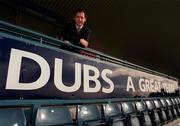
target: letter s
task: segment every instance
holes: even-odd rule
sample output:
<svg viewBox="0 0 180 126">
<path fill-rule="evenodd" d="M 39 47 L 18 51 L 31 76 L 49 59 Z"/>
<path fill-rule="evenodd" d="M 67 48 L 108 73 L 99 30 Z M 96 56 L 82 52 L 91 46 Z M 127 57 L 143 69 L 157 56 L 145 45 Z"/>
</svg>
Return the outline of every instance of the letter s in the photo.
<svg viewBox="0 0 180 126">
<path fill-rule="evenodd" d="M 112 74 L 112 71 L 108 69 L 105 69 L 102 71 L 102 75 L 101 75 L 104 81 L 105 81 L 111 86 L 108 88 L 104 88 L 103 86 L 102 91 L 102 92 L 106 93 L 110 93 L 113 92 L 114 88 L 114 84 L 112 80 L 111 80 L 105 75 L 110 74 Z"/>
</svg>

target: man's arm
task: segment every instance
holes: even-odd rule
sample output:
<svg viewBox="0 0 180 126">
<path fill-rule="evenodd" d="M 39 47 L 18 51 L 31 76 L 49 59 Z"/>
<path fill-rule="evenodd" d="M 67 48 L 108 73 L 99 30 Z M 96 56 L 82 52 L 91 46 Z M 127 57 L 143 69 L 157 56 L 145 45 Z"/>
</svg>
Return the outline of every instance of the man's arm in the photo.
<svg viewBox="0 0 180 126">
<path fill-rule="evenodd" d="M 88 47 L 89 43 L 89 42 L 84 39 L 80 39 L 80 43 L 86 48 Z"/>
<path fill-rule="evenodd" d="M 82 35 L 83 33 L 83 38 L 80 39 L 80 43 L 86 48 L 88 47 L 90 38 L 91 32 L 88 28 L 86 28 L 84 29 Z"/>
<path fill-rule="evenodd" d="M 69 24 L 65 26 L 63 32 L 63 40 L 68 40 L 68 41 L 73 43 L 74 44 L 78 46 L 87 48 L 89 44 L 89 40 L 91 32 L 88 28 L 84 27 L 86 28 L 82 29 L 81 34 L 82 34 L 80 38 L 80 36 L 78 37 L 74 37 L 73 34 L 76 34 L 74 30 L 72 25 Z"/>
</svg>

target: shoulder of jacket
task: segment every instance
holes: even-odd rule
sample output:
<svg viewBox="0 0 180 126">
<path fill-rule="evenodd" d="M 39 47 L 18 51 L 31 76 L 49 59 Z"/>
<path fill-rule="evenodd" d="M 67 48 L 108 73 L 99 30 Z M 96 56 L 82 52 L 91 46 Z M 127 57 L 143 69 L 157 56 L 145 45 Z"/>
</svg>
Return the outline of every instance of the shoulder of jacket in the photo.
<svg viewBox="0 0 180 126">
<path fill-rule="evenodd" d="M 83 29 L 88 32 L 91 32 L 91 29 L 86 26 L 85 25 Z"/>
</svg>

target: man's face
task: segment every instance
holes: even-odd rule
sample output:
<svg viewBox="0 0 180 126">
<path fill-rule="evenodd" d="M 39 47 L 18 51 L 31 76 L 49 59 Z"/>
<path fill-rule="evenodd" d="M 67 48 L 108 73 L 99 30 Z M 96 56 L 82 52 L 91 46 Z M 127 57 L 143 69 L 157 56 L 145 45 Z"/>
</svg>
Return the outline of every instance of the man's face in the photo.
<svg viewBox="0 0 180 126">
<path fill-rule="evenodd" d="M 84 12 L 77 12 L 74 18 L 76 25 L 80 27 L 81 26 L 83 26 L 86 21 L 86 20 Z"/>
</svg>

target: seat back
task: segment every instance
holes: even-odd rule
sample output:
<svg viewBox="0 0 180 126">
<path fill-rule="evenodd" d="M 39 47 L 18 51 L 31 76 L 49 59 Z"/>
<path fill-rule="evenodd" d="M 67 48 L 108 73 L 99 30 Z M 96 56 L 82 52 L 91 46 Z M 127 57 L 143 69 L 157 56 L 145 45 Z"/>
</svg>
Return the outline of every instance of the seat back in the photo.
<svg viewBox="0 0 180 126">
<path fill-rule="evenodd" d="M 167 116 L 164 110 L 160 111 L 162 112 L 161 118 L 162 116 L 163 121 L 167 121 Z"/>
<path fill-rule="evenodd" d="M 167 111 L 169 119 L 173 119 L 173 116 L 172 111 L 173 113 L 172 102 L 171 103 L 170 99 L 165 99 L 165 100 L 167 104 L 167 108 L 168 110 Z"/>
<path fill-rule="evenodd" d="M 165 123 L 167 120 L 167 116 L 164 110 L 162 103 L 161 104 L 160 100 L 155 99 L 154 102 L 155 106 L 158 111 L 159 116 L 161 121 L 161 123 Z"/>
<path fill-rule="evenodd" d="M 78 124 L 80 126 L 91 123 L 99 123 L 103 120 L 101 118 L 101 114 L 100 110 L 99 110 L 97 105 L 79 105 L 78 108 L 78 112 L 77 116 Z"/>
<path fill-rule="evenodd" d="M 149 110 L 154 110 L 155 108 L 155 107 L 152 101 L 149 100 L 145 101 L 145 102 L 148 109 Z"/>
<path fill-rule="evenodd" d="M 103 104 L 104 115 L 106 120 L 107 121 L 109 125 L 118 126 L 124 126 L 126 122 L 126 120 L 123 116 L 121 109 L 121 106 L 117 104 L 113 103 L 109 103 L 111 104 Z"/>
<path fill-rule="evenodd" d="M 0 126 L 26 126 L 26 120 L 25 115 L 23 109 L 19 108 L 0 108 Z"/>
<path fill-rule="evenodd" d="M 175 117 L 179 114 L 178 113 L 177 111 L 179 111 L 178 108 L 179 108 L 177 103 L 176 102 L 174 98 L 171 98 L 173 109 L 173 113 Z"/>
<path fill-rule="evenodd" d="M 150 117 L 150 115 L 147 108 L 146 107 L 143 101 L 139 101 L 135 103 L 136 105 L 137 110 L 140 112 L 141 112 L 141 118 L 142 118 L 144 122 L 142 123 L 145 124 L 147 126 L 152 126 L 152 121 Z"/>
<path fill-rule="evenodd" d="M 122 107 L 124 114 L 129 114 L 137 112 L 133 103 L 131 102 L 123 102 L 122 105 Z"/>
<path fill-rule="evenodd" d="M 179 102 L 178 98 L 174 98 L 175 101 L 177 106 L 179 106 L 180 104 L 180 100 Z"/>
<path fill-rule="evenodd" d="M 73 125 L 73 123 L 69 110 L 66 106 L 62 106 L 64 107 L 40 107 L 38 108 L 36 117 L 35 124 L 37 126 L 42 126 L 57 125 L 63 125 L 67 126 L 65 125 L 69 126 Z"/>
<path fill-rule="evenodd" d="M 138 117 L 134 116 L 135 117 L 131 117 L 130 120 L 130 125 L 133 126 L 140 126 L 140 123 Z"/>
<path fill-rule="evenodd" d="M 132 126 L 140 126 L 140 122 L 139 117 L 141 115 L 138 114 L 136 109 L 135 108 L 135 104 L 132 102 L 123 102 L 122 105 L 122 109 L 125 115 L 128 116 L 129 120 L 129 124 Z"/>
<path fill-rule="evenodd" d="M 156 125 L 159 125 L 161 122 L 159 115 L 157 111 L 155 111 L 154 114 L 154 121 Z"/>
<path fill-rule="evenodd" d="M 173 118 L 172 112 L 171 112 L 171 109 L 169 108 L 170 103 L 168 103 L 169 102 L 167 99 L 160 99 L 161 102 L 167 117 L 170 120 Z M 168 101 L 168 102 L 167 101 Z"/>
<path fill-rule="evenodd" d="M 145 125 L 148 126 L 153 126 L 152 121 L 149 114 L 144 114 Z"/>
<path fill-rule="evenodd" d="M 176 103 L 174 99 L 175 98 L 171 98 L 172 104 L 175 105 L 176 105 Z"/>
<path fill-rule="evenodd" d="M 158 109 L 161 109 L 162 107 L 162 105 L 159 100 L 155 99 L 157 100 L 154 100 L 155 107 Z"/>
<path fill-rule="evenodd" d="M 170 99 L 166 99 L 166 101 L 168 105 L 168 107 L 172 107 L 172 103 Z"/>
<path fill-rule="evenodd" d="M 180 104 L 180 98 L 179 97 L 175 98 L 179 101 Z"/>
<path fill-rule="evenodd" d="M 155 125 L 159 125 L 160 123 L 160 118 L 158 112 L 157 113 L 156 108 L 153 102 L 154 101 L 148 100 L 146 101 L 145 102 L 147 107 L 150 112 L 151 110 L 151 116 L 152 120 L 151 118 L 153 124 Z"/>
<path fill-rule="evenodd" d="M 175 100 L 177 104 L 177 115 L 180 115 L 180 102 L 177 97 L 176 99 L 175 97 Z"/>
<path fill-rule="evenodd" d="M 160 99 L 161 104 L 162 102 L 162 108 L 163 106 L 166 110 L 168 106 L 168 104 L 165 99 Z"/>
<path fill-rule="evenodd" d="M 179 98 L 175 98 L 175 100 L 178 106 L 180 104 L 179 100 L 177 99 Z"/>
<path fill-rule="evenodd" d="M 144 102 L 140 101 L 136 102 L 135 104 L 138 111 L 142 112 L 147 110 L 145 105 Z"/>
<path fill-rule="evenodd" d="M 108 119 L 110 117 L 121 116 L 122 114 L 122 113 L 118 105 L 113 103 L 109 103 L 111 104 L 103 104 L 104 114 L 106 119 Z"/>
</svg>

